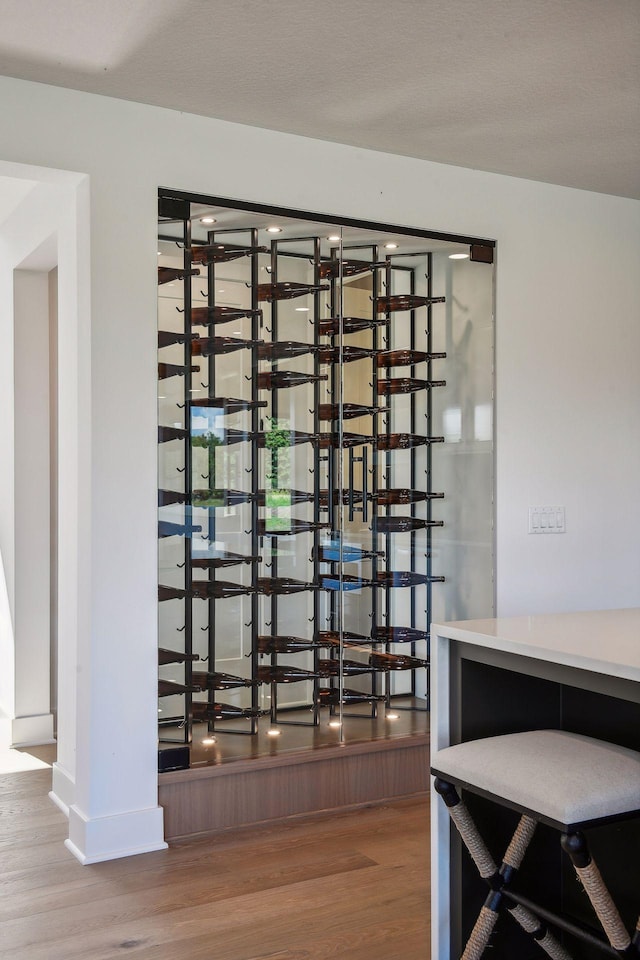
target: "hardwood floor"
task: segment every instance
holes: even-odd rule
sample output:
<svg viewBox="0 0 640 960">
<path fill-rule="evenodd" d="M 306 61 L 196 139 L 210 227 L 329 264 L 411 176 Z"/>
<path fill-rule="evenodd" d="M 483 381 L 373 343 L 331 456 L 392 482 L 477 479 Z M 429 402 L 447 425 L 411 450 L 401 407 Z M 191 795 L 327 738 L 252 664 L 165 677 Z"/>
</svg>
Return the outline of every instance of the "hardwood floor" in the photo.
<svg viewBox="0 0 640 960">
<path fill-rule="evenodd" d="M 67 821 L 49 799 L 50 769 L 0 775 L 0 956 L 18 960 L 105 960 L 125 956 L 140 960 L 429 960 L 429 907 L 428 798 L 402 800 L 348 812 L 296 819 L 265 826 L 255 826 L 172 843 L 169 850 L 83 867 L 63 847 Z"/>
</svg>

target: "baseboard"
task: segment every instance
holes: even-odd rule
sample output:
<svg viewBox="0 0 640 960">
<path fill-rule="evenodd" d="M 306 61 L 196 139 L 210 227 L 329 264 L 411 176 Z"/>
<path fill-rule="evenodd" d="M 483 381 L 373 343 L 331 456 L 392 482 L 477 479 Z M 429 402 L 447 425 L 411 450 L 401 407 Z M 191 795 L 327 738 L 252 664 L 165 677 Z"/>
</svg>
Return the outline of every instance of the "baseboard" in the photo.
<svg viewBox="0 0 640 960">
<path fill-rule="evenodd" d="M 11 727 L 11 746 L 15 748 L 54 743 L 54 719 L 51 713 L 46 714 L 15 718 L 10 721 Z"/>
<path fill-rule="evenodd" d="M 117 815 L 90 819 L 74 803 L 69 810 L 69 838 L 64 842 L 67 849 L 83 864 L 91 864 L 164 849 L 168 846 L 163 837 L 163 810 L 159 807 L 127 812 Z"/>
</svg>

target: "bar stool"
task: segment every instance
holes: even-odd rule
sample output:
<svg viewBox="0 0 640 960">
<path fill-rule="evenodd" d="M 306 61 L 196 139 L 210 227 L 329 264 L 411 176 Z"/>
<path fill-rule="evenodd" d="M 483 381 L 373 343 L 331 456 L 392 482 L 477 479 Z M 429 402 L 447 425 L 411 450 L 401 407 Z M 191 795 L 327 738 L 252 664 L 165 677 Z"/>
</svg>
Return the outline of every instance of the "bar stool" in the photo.
<svg viewBox="0 0 640 960">
<path fill-rule="evenodd" d="M 593 738 L 557 730 L 542 730 L 498 736 L 463 743 L 440 750 L 432 758 L 431 772 L 436 776 L 435 787 L 447 806 L 448 811 L 479 872 L 490 888 L 461 960 L 481 960 L 500 912 L 505 909 L 553 960 L 571 960 L 571 955 L 546 926 L 546 920 L 615 956 L 640 956 L 640 917 L 632 940 L 624 925 L 589 849 L 582 830 L 640 816 L 640 753 Z M 561 847 L 569 856 L 611 946 L 571 921 L 536 904 L 510 887 L 539 822 L 561 831 Z M 498 869 L 457 788 L 479 795 L 520 813 L 520 820 Z M 640 900 L 640 879 L 637 892 Z"/>
</svg>

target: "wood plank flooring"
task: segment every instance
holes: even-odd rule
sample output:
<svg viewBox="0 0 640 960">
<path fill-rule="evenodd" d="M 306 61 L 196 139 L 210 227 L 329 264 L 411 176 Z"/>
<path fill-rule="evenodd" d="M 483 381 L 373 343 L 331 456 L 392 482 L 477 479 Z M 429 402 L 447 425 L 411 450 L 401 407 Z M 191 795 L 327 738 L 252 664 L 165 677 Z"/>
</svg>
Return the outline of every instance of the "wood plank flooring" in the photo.
<svg viewBox="0 0 640 960">
<path fill-rule="evenodd" d="M 172 842 L 169 850 L 83 867 L 65 850 L 66 820 L 48 798 L 50 769 L 0 775 L 0 957 L 15 960 L 106 960 L 126 956 L 138 960 L 429 960 L 429 900 L 428 799 L 412 798 L 346 812 L 296 819 Z"/>
</svg>

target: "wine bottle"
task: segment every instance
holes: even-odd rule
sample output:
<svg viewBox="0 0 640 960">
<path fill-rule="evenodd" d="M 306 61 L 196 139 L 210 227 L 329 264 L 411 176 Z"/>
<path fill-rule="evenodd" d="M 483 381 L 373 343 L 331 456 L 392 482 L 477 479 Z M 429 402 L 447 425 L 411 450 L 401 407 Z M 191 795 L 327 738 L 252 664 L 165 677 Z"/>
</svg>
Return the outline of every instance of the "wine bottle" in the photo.
<svg viewBox="0 0 640 960">
<path fill-rule="evenodd" d="M 321 261 L 318 268 L 320 279 L 336 279 L 340 277 L 346 278 L 358 275 L 382 267 L 386 267 L 386 262 L 370 262 L 348 259 L 343 259 L 341 263 L 339 259 L 329 259 Z M 341 264 L 342 270 L 339 269 Z"/>
<path fill-rule="evenodd" d="M 202 556 L 196 554 L 192 556 L 191 563 L 191 567 L 199 569 L 214 569 L 229 566 L 251 564 L 262 561 L 262 557 L 258 555 L 244 555 L 229 551 L 223 551 L 221 550 Z"/>
<path fill-rule="evenodd" d="M 247 256 L 255 254 L 268 252 L 268 248 L 264 246 L 244 246 L 232 244 L 216 243 L 212 244 L 192 246 L 188 250 L 192 263 L 206 264 L 220 262 L 227 262 Z"/>
<path fill-rule="evenodd" d="M 377 529 L 378 533 L 385 534 L 398 533 L 436 527 L 443 527 L 445 523 L 441 520 L 424 520 L 419 518 L 393 516 L 389 517 L 377 517 Z"/>
<path fill-rule="evenodd" d="M 429 666 L 428 661 L 418 658 L 401 654 L 384 653 L 372 652 L 369 658 L 369 663 L 373 669 L 386 671 L 393 670 L 406 670 L 424 668 Z"/>
<path fill-rule="evenodd" d="M 158 600 L 163 601 L 175 599 L 184 599 L 187 595 L 185 589 L 163 585 L 158 585 Z"/>
<path fill-rule="evenodd" d="M 363 491 L 348 489 L 339 490 L 335 489 L 332 491 L 324 490 L 320 490 L 318 500 L 320 506 L 327 507 L 331 501 L 335 505 L 342 503 L 346 505 L 353 503 L 362 503 L 364 498 Z"/>
<path fill-rule="evenodd" d="M 200 272 L 199 269 L 194 269 L 174 268 L 163 266 L 158 266 L 158 285 L 166 284 L 167 283 L 178 280 L 182 280 L 188 276 L 199 276 Z"/>
<path fill-rule="evenodd" d="M 377 391 L 378 395 L 401 394 L 413 393 L 419 391 L 439 387 L 446 386 L 446 380 L 425 380 L 409 378 L 380 379 L 377 384 Z"/>
<path fill-rule="evenodd" d="M 257 285 L 257 300 L 271 302 L 288 299 L 291 299 L 310 294 L 326 291 L 330 289 L 329 285 L 325 284 L 318 284 L 316 285 L 286 281 L 277 283 L 266 283 Z"/>
<path fill-rule="evenodd" d="M 429 639 L 428 632 L 413 628 L 407 627 L 381 626 L 375 626 L 372 631 L 372 637 L 375 643 L 396 643 L 425 641 Z"/>
<path fill-rule="evenodd" d="M 318 352 L 321 348 L 313 344 L 293 341 L 281 341 L 277 342 L 262 343 L 258 348 L 258 359 L 276 360 L 301 356 Z"/>
<path fill-rule="evenodd" d="M 192 407 L 200 407 L 215 408 L 222 415 L 232 414 L 243 411 L 266 407 L 269 403 L 266 401 L 253 401 L 235 398 L 213 397 L 215 398 L 200 398 L 192 401 Z"/>
<path fill-rule="evenodd" d="M 256 434 L 257 444 L 259 448 L 271 448 L 274 444 L 276 449 L 282 445 L 281 441 L 286 440 L 289 446 L 299 445 L 305 443 L 316 443 L 320 440 L 321 434 L 308 433 L 303 431 L 287 430 L 278 429 Z"/>
<path fill-rule="evenodd" d="M 287 577 L 259 577 L 257 583 L 257 591 L 262 594 L 269 596 L 273 595 L 298 593 L 316 589 L 316 584 L 302 581 Z"/>
<path fill-rule="evenodd" d="M 331 647 L 340 646 L 340 633 L 337 631 L 320 631 L 316 636 L 318 646 L 326 646 Z M 343 631 L 342 638 L 344 643 L 354 644 L 371 643 L 371 638 L 367 636 L 347 631 Z"/>
<path fill-rule="evenodd" d="M 305 502 L 313 502 L 315 493 L 296 490 L 283 489 L 281 490 L 259 490 L 257 494 L 257 499 L 258 505 L 263 506 L 275 507 Z M 284 497 L 288 498 L 288 503 L 276 502 L 276 498 L 279 502 Z M 270 502 L 270 497 L 274 501 Z"/>
<path fill-rule="evenodd" d="M 220 599 L 246 595 L 255 592 L 253 586 L 227 581 L 216 580 L 212 581 L 198 580 L 191 583 L 191 595 L 196 598 L 201 599 Z"/>
<path fill-rule="evenodd" d="M 371 581 L 363 578 L 344 574 L 340 577 L 336 574 L 323 574 L 320 578 L 320 584 L 322 589 L 347 591 L 360 589 L 374 585 Z"/>
<path fill-rule="evenodd" d="M 315 382 L 324 381 L 328 380 L 328 374 L 314 375 L 291 371 L 275 371 L 271 372 L 258 373 L 257 378 L 258 389 L 268 390 L 290 388 Z"/>
<path fill-rule="evenodd" d="M 354 447 L 373 443 L 374 437 L 349 432 L 345 432 L 333 431 L 335 432 L 323 433 L 320 434 L 320 448 L 325 449 L 332 448 L 336 449 Z"/>
<path fill-rule="evenodd" d="M 193 653 L 189 654 L 184 652 L 176 651 L 165 648 L 159 648 L 158 653 L 158 662 L 160 666 L 169 664 L 189 662 L 199 660 L 199 656 Z"/>
<path fill-rule="evenodd" d="M 198 671 L 192 671 L 192 682 L 200 687 L 201 690 L 235 689 L 245 687 L 249 687 L 257 685 L 254 681 L 225 673 L 218 672 Z"/>
<path fill-rule="evenodd" d="M 176 440 L 182 440 L 186 439 L 191 435 L 187 429 L 167 426 L 158 426 L 158 443 L 170 442 Z"/>
<path fill-rule="evenodd" d="M 379 571 L 377 575 L 377 581 L 379 586 L 399 587 L 411 587 L 438 582 L 444 582 L 445 578 L 441 576 L 433 576 L 410 571 Z"/>
<path fill-rule="evenodd" d="M 248 317 L 258 316 L 262 315 L 262 309 L 246 309 L 223 306 L 208 306 L 206 307 L 192 307 L 191 312 L 191 323 L 195 325 L 202 325 L 206 326 L 214 324 L 225 323 Z"/>
<path fill-rule="evenodd" d="M 240 430 L 229 428 L 225 428 L 222 436 L 222 440 L 225 445 L 228 445 L 241 442 L 246 442 L 254 440 L 258 435 L 248 431 Z"/>
<path fill-rule="evenodd" d="M 326 641 L 324 644 L 319 641 L 302 639 L 297 637 L 289 636 L 257 636 L 257 651 L 261 654 L 285 654 L 311 651 L 321 646 L 336 646 L 332 641 Z"/>
<path fill-rule="evenodd" d="M 179 503 L 185 503 L 188 497 L 188 495 L 184 492 L 158 489 L 158 507 Z"/>
<path fill-rule="evenodd" d="M 195 489 L 192 494 L 192 500 L 193 506 L 213 507 L 224 506 L 230 506 L 253 501 L 253 493 L 234 489 Z"/>
<path fill-rule="evenodd" d="M 191 351 L 193 356 L 197 356 L 208 357 L 214 355 L 225 355 L 243 349 L 249 349 L 264 342 L 261 339 L 249 340 L 230 337 L 214 337 L 210 338 L 201 338 L 195 341 L 191 345 Z"/>
<path fill-rule="evenodd" d="M 172 536 L 179 536 L 188 538 L 192 537 L 194 533 L 203 531 L 201 525 L 196 525 L 189 523 L 180 523 L 163 520 L 158 521 L 158 522 L 158 538 L 166 538 Z"/>
<path fill-rule="evenodd" d="M 187 340 L 192 342 L 200 338 L 197 333 L 186 334 L 182 332 L 160 331 L 158 333 L 158 347 L 162 348 L 177 344 L 184 344 Z"/>
<path fill-rule="evenodd" d="M 260 665 L 257 670 L 258 681 L 266 684 L 271 683 L 290 683 L 317 679 L 319 675 L 309 670 L 286 665 Z"/>
<path fill-rule="evenodd" d="M 341 551 L 339 542 L 329 542 L 320 545 L 318 552 L 318 559 L 322 562 L 359 562 L 376 557 L 384 556 L 384 551 L 369 551 L 351 544 L 343 544 Z"/>
<path fill-rule="evenodd" d="M 164 363 L 158 363 L 158 379 L 160 380 L 167 379 L 178 376 L 186 376 L 187 368 L 183 365 Z M 193 364 L 189 369 L 192 373 L 197 371 L 199 368 Z"/>
<path fill-rule="evenodd" d="M 444 442 L 444 437 L 428 437 L 421 435 L 402 433 L 397 434 L 383 435 L 378 438 L 378 450 L 389 450 L 408 449 L 423 445 Z"/>
<path fill-rule="evenodd" d="M 319 331 L 321 335 L 334 336 L 340 333 L 349 334 L 363 331 L 369 329 L 386 322 L 385 318 L 369 318 L 347 317 L 332 317 L 319 321 Z"/>
<path fill-rule="evenodd" d="M 270 711 L 250 708 L 243 708 L 230 704 L 216 702 L 212 703 L 194 701 L 192 705 L 192 712 L 193 720 L 197 722 L 204 722 L 212 720 L 241 719 L 251 719 L 268 715 Z"/>
<path fill-rule="evenodd" d="M 268 522 L 263 519 L 258 519 L 258 536 L 287 536 L 324 529 L 331 525 L 327 522 L 314 522 L 291 519 L 289 528 L 284 530 L 280 529 L 268 530 Z"/>
<path fill-rule="evenodd" d="M 189 693 L 200 692 L 200 687 L 195 684 L 187 685 L 172 681 L 164 680 L 158 680 L 158 697 L 162 697 Z"/>
<path fill-rule="evenodd" d="M 390 296 L 379 297 L 377 301 L 377 311 L 380 313 L 389 313 L 395 311 L 404 311 L 416 309 L 420 307 L 438 303 L 445 303 L 446 297 L 433 297 L 402 294 Z"/>
<path fill-rule="evenodd" d="M 340 703 L 345 704 L 352 704 L 365 703 L 377 701 L 384 701 L 384 695 L 377 695 L 344 688 L 343 688 L 341 697 L 341 691 L 337 688 L 323 688 L 318 691 L 317 701 L 320 706 L 338 706 Z"/>
<path fill-rule="evenodd" d="M 319 347 L 318 352 L 319 359 L 321 363 L 334 364 L 342 362 L 346 363 L 368 358 L 370 359 L 376 352 L 363 347 L 347 345 L 343 345 L 342 348 L 339 346 L 323 346 Z"/>
<path fill-rule="evenodd" d="M 397 349 L 381 351 L 377 354 L 377 366 L 380 368 L 388 368 L 398 366 L 414 365 L 424 362 L 447 358 L 447 354 L 443 352 L 426 352 L 409 349 Z"/>
<path fill-rule="evenodd" d="M 375 500 L 381 505 L 404 505 L 434 499 L 440 499 L 444 498 L 444 493 L 429 492 L 420 490 L 414 490 L 403 488 L 391 488 L 377 492 L 371 496 Z"/>
<path fill-rule="evenodd" d="M 318 673 L 321 678 L 337 677 L 342 673 L 343 676 L 357 676 L 372 673 L 372 666 L 368 663 L 343 659 L 320 659 L 318 662 Z"/>
<path fill-rule="evenodd" d="M 375 415 L 379 413 L 386 413 L 388 408 L 384 407 L 370 406 L 352 403 L 343 403 L 342 405 L 335 403 L 319 404 L 318 411 L 319 420 L 325 421 L 351 419 L 369 415 Z"/>
</svg>

